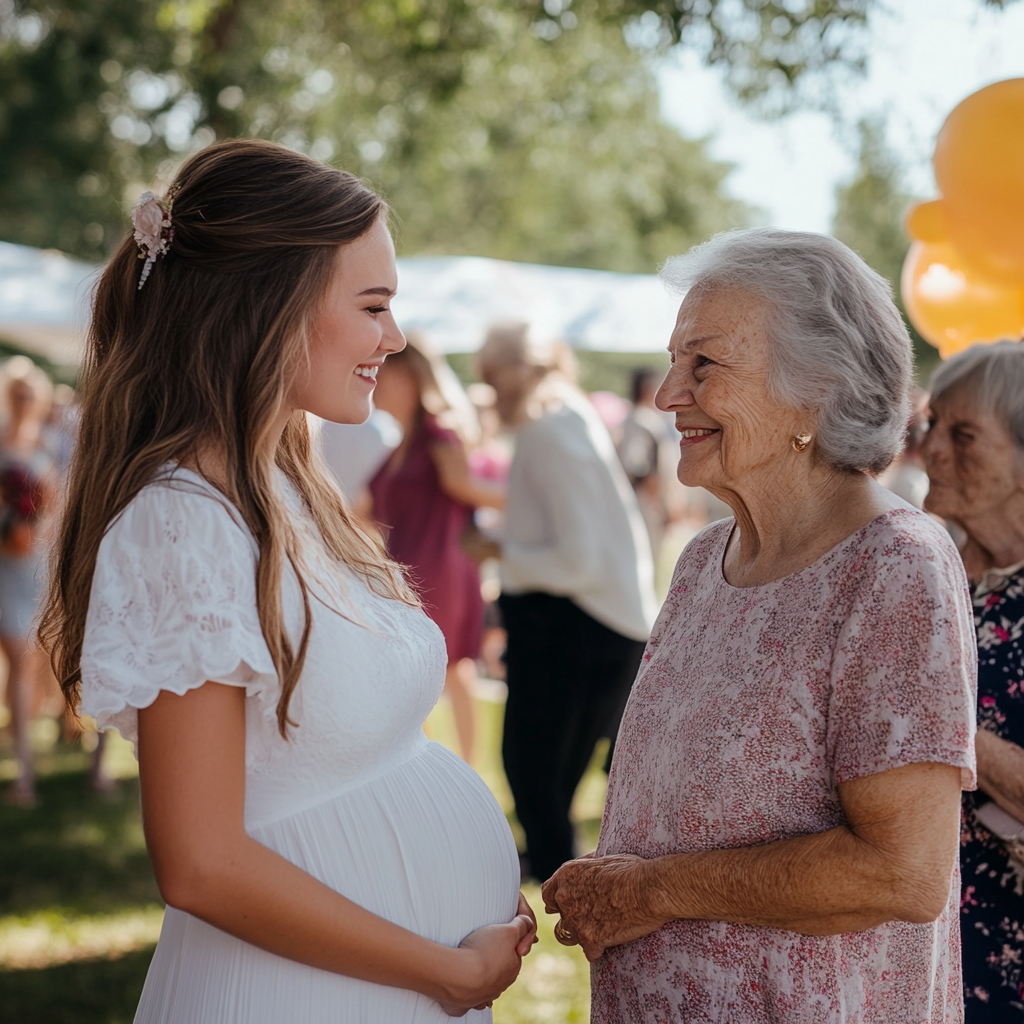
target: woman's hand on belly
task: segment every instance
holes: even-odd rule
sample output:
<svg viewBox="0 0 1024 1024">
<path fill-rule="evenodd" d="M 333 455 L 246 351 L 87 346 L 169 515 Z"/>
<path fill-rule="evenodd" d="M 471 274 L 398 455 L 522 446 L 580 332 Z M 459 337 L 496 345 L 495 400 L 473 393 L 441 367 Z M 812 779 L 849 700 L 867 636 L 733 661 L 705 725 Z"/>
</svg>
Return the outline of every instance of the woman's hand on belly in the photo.
<svg viewBox="0 0 1024 1024">
<path fill-rule="evenodd" d="M 649 861 L 633 855 L 623 854 L 603 857 L 590 856 L 566 863 L 544 884 L 542 891 L 546 912 L 561 915 L 555 930 L 556 939 L 566 945 L 580 945 L 588 960 L 593 961 L 601 957 L 606 949 L 638 939 L 659 929 L 667 921 L 655 912 L 651 898 L 653 890 Z"/>
<path fill-rule="evenodd" d="M 532 923 L 533 927 L 531 933 L 524 937 L 517 947 L 517 952 L 521 957 L 527 955 L 538 940 L 537 933 L 538 923 L 535 913 L 523 893 L 520 891 L 517 912 L 517 916 L 527 917 Z"/>
<path fill-rule="evenodd" d="M 453 953 L 449 967 L 441 981 L 442 990 L 437 999 L 445 1012 L 454 1017 L 461 1017 L 471 1009 L 482 1009 L 488 1006 L 515 981 L 521 967 L 522 958 L 536 940 L 537 925 L 530 906 L 520 895 L 520 912 L 509 924 L 484 926 L 467 936 Z"/>
</svg>

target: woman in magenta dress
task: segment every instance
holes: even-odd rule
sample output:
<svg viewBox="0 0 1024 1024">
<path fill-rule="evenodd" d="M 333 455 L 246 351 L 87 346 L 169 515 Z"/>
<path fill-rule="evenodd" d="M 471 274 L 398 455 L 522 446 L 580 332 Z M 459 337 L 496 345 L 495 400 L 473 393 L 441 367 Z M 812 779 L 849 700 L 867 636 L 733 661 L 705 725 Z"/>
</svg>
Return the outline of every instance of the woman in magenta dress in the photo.
<svg viewBox="0 0 1024 1024">
<path fill-rule="evenodd" d="M 469 470 L 467 447 L 475 438 L 476 425 L 471 406 L 449 367 L 428 349 L 422 338 L 410 335 L 407 348 L 388 360 L 379 372 L 374 404 L 396 418 L 404 430 L 403 441 L 369 484 L 368 513 L 380 527 L 391 557 L 410 568 L 425 608 L 444 633 L 448 657 L 445 691 L 451 701 L 463 759 L 471 761 L 475 726 L 470 694 L 483 629 L 483 604 L 478 566 L 464 552 L 459 542 L 477 507 L 503 508 L 503 488 L 474 478 Z"/>
</svg>

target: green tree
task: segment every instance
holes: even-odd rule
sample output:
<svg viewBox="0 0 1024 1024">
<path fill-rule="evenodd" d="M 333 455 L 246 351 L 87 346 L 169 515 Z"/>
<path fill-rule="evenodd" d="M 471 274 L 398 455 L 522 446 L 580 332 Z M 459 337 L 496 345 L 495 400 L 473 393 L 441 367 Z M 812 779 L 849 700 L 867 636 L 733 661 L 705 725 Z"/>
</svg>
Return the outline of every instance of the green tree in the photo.
<svg viewBox="0 0 1024 1024">
<path fill-rule="evenodd" d="M 0 0 L 0 237 L 100 257 L 123 232 L 124 208 L 152 179 L 167 178 L 186 153 L 220 136 L 265 136 L 360 172 L 382 186 L 400 215 L 404 251 L 466 253 L 641 271 L 714 231 L 745 222 L 747 210 L 721 193 L 727 167 L 709 160 L 702 143 L 685 140 L 659 118 L 656 86 L 643 51 L 627 43 L 619 26 L 593 16 L 550 32 L 532 4 L 510 0 L 368 0 L 364 2 L 241 0 Z"/>
<path fill-rule="evenodd" d="M 92 257 L 101 254 L 105 231 L 121 221 L 119 205 L 123 183 L 144 173 L 141 129 L 125 130 L 127 124 L 116 120 L 127 101 L 126 90 L 114 91 L 110 84 L 121 77 L 121 60 L 161 71 L 170 64 L 167 39 L 155 32 L 141 39 L 136 31 L 144 12 L 152 18 L 157 4 L 143 0 L 68 0 L 55 7 L 0 1 L 0 238 L 41 246 L 53 246 Z"/>
<path fill-rule="evenodd" d="M 153 178 L 166 178 L 184 155 L 216 138 L 240 134 L 266 136 L 351 168 L 382 184 L 405 218 L 407 250 L 464 251 L 637 270 L 716 229 L 744 221 L 744 208 L 723 199 L 720 184 L 726 169 L 709 161 L 702 145 L 683 140 L 659 120 L 649 56 L 680 41 L 725 69 L 738 96 L 767 110 L 814 99 L 830 70 L 862 66 L 863 27 L 875 0 L 287 0 L 0 0 L 0 237 L 100 258 L 123 230 L 123 209 Z"/>
<path fill-rule="evenodd" d="M 836 190 L 836 209 L 831 232 L 855 251 L 875 270 L 891 282 L 901 314 L 907 319 L 900 292 L 901 271 L 910 243 L 903 226 L 904 218 L 915 198 L 905 188 L 902 167 L 898 157 L 886 143 L 884 120 L 870 119 L 859 122 L 859 150 L 856 170 L 852 179 Z M 922 338 L 907 322 L 911 332 L 919 375 L 926 375 L 939 361 L 938 351 Z"/>
<path fill-rule="evenodd" d="M 627 46 L 619 31 L 593 23 L 549 43 L 529 33 L 513 33 L 504 44 L 474 55 L 463 71 L 463 85 L 425 118 L 400 100 L 386 106 L 387 118 L 377 116 L 370 139 L 359 148 L 364 172 L 378 180 L 402 217 L 402 245 L 407 251 L 448 253 L 469 252 L 512 259 L 650 273 L 662 260 L 720 229 L 742 225 L 749 215 L 744 206 L 723 196 L 722 181 L 729 167 L 709 160 L 702 142 L 687 140 L 660 119 L 656 85 L 644 60 Z M 364 158 L 383 153 L 376 167 Z"/>
<path fill-rule="evenodd" d="M 664 47 L 681 43 L 697 51 L 708 65 L 720 67 L 725 73 L 726 82 L 739 99 L 770 116 L 803 106 L 835 108 L 835 91 L 865 69 L 868 59 L 865 29 L 872 11 L 882 8 L 885 0 L 599 0 L 599 11 L 605 18 L 620 23 L 631 20 L 650 45 Z M 543 0 L 545 12 L 568 8 L 573 0 Z M 1001 9 L 1016 0 L 977 0 L 978 5 Z"/>
</svg>

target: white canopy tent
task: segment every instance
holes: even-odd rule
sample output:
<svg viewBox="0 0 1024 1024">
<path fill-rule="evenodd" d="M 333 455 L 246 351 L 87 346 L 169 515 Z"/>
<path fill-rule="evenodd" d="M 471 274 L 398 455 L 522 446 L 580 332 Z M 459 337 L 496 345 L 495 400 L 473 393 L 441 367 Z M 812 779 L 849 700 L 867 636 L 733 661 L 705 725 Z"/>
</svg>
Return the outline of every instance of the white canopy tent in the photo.
<svg viewBox="0 0 1024 1024">
<path fill-rule="evenodd" d="M 475 257 L 412 257 L 398 260 L 399 290 L 392 307 L 403 329 L 419 329 L 442 352 L 476 351 L 489 324 L 510 320 L 529 321 L 541 336 L 562 338 L 574 348 L 610 352 L 645 352 L 664 349 L 671 333 L 679 300 L 668 293 L 656 276 L 543 266 Z M 0 339 L 63 366 L 80 363 L 91 293 L 99 268 L 56 252 L 0 242 Z"/>
<path fill-rule="evenodd" d="M 422 330 L 439 351 L 468 352 L 478 349 L 487 327 L 498 321 L 529 321 L 541 337 L 560 338 L 576 349 L 615 352 L 649 352 L 666 348 L 674 324 L 680 298 L 669 294 L 656 275 L 629 274 L 519 263 L 476 257 L 414 257 L 399 260 L 399 291 L 392 305 L 402 328 Z"/>
<path fill-rule="evenodd" d="M 88 315 L 89 298 L 99 267 L 72 259 L 62 253 L 0 242 L 0 339 L 58 365 L 73 366 L 80 362 Z"/>
</svg>

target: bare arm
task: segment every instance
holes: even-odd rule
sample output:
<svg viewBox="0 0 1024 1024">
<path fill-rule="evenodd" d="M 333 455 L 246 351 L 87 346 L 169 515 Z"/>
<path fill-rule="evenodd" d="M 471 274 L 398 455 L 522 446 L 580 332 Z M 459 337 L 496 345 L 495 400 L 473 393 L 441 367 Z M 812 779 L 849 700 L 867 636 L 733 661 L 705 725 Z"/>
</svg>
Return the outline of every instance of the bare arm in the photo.
<svg viewBox="0 0 1024 1024">
<path fill-rule="evenodd" d="M 921 923 L 936 919 L 948 902 L 959 837 L 960 769 L 949 765 L 925 763 L 905 766 L 842 784 L 838 790 L 848 824 L 827 831 L 756 846 L 668 856 L 649 860 L 624 855 L 575 861 L 563 866 L 543 887 L 547 912 L 560 914 L 572 942 L 578 942 L 591 961 L 601 956 L 606 948 L 639 938 L 676 919 L 701 919 L 770 926 L 819 936 L 869 929 L 892 919 Z"/>
<path fill-rule="evenodd" d="M 470 472 L 466 451 L 461 444 L 436 443 L 430 446 L 430 453 L 438 473 L 441 489 L 449 498 L 474 508 L 487 507 L 502 510 L 505 506 L 505 490 L 500 485 L 474 477 Z"/>
<path fill-rule="evenodd" d="M 997 805 L 1020 821 L 1024 821 L 1024 749 L 1012 742 L 1001 738 L 987 729 L 979 729 L 975 736 L 979 788 L 994 800 Z"/>
<path fill-rule="evenodd" d="M 166 902 L 260 948 L 318 968 L 382 984 L 414 990 L 438 1001 L 451 1013 L 460 1013 L 495 999 L 517 976 L 523 954 L 532 942 L 533 926 L 525 917 L 476 931 L 456 950 L 422 938 L 363 909 L 247 835 L 243 825 L 245 736 L 244 689 L 209 682 L 180 696 L 163 691 L 153 705 L 139 712 L 139 755 L 145 833 L 158 884 Z"/>
</svg>

